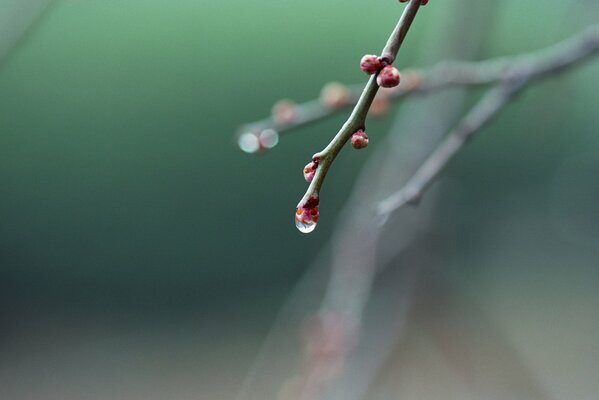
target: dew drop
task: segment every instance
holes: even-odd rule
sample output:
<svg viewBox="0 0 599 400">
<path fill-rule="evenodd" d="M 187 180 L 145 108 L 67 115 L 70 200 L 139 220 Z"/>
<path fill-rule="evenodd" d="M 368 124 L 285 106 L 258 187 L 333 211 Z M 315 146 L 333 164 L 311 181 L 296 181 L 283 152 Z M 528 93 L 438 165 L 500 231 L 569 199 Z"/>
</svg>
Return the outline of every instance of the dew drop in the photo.
<svg viewBox="0 0 599 400">
<path fill-rule="evenodd" d="M 311 208 L 297 208 L 295 215 L 295 223 L 298 230 L 303 233 L 309 233 L 315 230 L 319 216 L 318 206 Z"/>
<path fill-rule="evenodd" d="M 238 141 L 238 145 L 242 151 L 252 154 L 257 152 L 260 148 L 260 141 L 257 135 L 251 132 L 245 132 L 240 135 Z"/>
<path fill-rule="evenodd" d="M 305 222 L 299 221 L 296 217 L 296 226 L 299 231 L 303 233 L 310 233 L 315 230 L 317 224 L 314 222 Z"/>
<path fill-rule="evenodd" d="M 259 146 L 260 146 L 266 149 L 271 149 L 277 145 L 279 141 L 279 136 L 278 132 L 272 129 L 265 129 L 260 133 L 259 138 Z"/>
</svg>

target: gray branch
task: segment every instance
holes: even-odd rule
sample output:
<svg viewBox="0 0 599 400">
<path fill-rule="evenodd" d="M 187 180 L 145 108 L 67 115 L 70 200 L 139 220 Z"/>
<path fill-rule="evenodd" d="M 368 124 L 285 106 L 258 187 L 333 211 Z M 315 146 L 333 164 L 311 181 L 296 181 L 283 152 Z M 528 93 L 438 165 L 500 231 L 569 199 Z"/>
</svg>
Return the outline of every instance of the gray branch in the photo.
<svg viewBox="0 0 599 400">
<path fill-rule="evenodd" d="M 488 91 L 482 98 L 446 137 L 420 167 L 403 187 L 378 204 L 376 212 L 386 220 L 391 213 L 407 204 L 416 204 L 426 190 L 452 159 L 464 146 L 473 137 L 497 115 L 510 101 L 518 93 L 534 81 L 563 71 L 599 52 L 599 26 L 593 26 L 572 38 L 537 54 L 520 57 L 511 62 L 507 60 L 499 60 L 474 64 L 462 64 L 461 68 L 457 68 L 455 77 L 473 82 L 493 81 L 492 77 L 501 77 L 498 84 Z"/>
</svg>

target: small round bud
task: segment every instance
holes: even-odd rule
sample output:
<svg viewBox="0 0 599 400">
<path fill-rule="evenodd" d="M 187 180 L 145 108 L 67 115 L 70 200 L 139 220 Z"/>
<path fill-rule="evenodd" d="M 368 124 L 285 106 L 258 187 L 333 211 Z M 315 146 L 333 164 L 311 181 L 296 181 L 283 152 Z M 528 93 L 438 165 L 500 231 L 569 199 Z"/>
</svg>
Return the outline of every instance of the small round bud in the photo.
<svg viewBox="0 0 599 400">
<path fill-rule="evenodd" d="M 381 63 L 379 59 L 376 55 L 364 55 L 360 62 L 360 69 L 368 75 L 371 75 L 379 71 L 382 67 Z"/>
<path fill-rule="evenodd" d="M 274 121 L 278 124 L 287 125 L 293 122 L 297 119 L 298 113 L 297 105 L 294 101 L 287 99 L 283 99 L 275 103 L 272 109 L 272 116 Z"/>
<path fill-rule="evenodd" d="M 350 92 L 346 85 L 336 82 L 330 82 L 324 86 L 320 94 L 320 99 L 324 106 L 330 109 L 337 109 L 342 107 L 348 104 L 350 99 Z"/>
<path fill-rule="evenodd" d="M 315 175 L 318 164 L 315 162 L 311 162 L 305 166 L 303 172 L 305 180 L 309 183 L 311 183 Z"/>
<path fill-rule="evenodd" d="M 380 87 L 389 88 L 395 87 L 399 84 L 400 80 L 400 74 L 396 67 L 389 65 L 383 68 L 379 73 L 377 77 L 377 83 Z"/>
<path fill-rule="evenodd" d="M 421 3 L 422 6 L 424 6 L 429 3 L 427 2 L 430 0 L 422 0 Z"/>
<path fill-rule="evenodd" d="M 366 148 L 368 146 L 369 140 L 369 139 L 366 133 L 362 130 L 359 130 L 353 134 L 351 138 L 351 144 L 353 148 L 358 149 Z"/>
</svg>

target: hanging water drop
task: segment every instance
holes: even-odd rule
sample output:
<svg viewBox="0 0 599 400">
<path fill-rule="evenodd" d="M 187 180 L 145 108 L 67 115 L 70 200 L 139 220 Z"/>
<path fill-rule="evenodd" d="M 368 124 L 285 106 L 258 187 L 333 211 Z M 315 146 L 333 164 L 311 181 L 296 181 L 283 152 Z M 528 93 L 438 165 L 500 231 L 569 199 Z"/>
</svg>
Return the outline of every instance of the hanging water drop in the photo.
<svg viewBox="0 0 599 400">
<path fill-rule="evenodd" d="M 313 231 L 316 227 L 319 217 L 318 205 L 314 207 L 308 208 L 303 207 L 297 208 L 295 215 L 295 223 L 298 230 L 303 233 L 309 233 Z"/>
</svg>

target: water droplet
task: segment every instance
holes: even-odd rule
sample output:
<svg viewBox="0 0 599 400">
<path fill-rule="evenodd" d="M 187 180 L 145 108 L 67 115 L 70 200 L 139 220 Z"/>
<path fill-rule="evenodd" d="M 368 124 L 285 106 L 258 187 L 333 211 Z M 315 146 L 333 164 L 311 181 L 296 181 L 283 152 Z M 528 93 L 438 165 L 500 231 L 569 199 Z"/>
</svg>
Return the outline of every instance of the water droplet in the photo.
<svg viewBox="0 0 599 400">
<path fill-rule="evenodd" d="M 302 222 L 296 219 L 296 226 L 299 231 L 303 233 L 310 233 L 315 230 L 316 226 L 316 222 Z"/>
<path fill-rule="evenodd" d="M 260 133 L 259 138 L 259 145 L 263 148 L 267 149 L 271 149 L 277 145 L 279 141 L 279 136 L 278 132 L 272 129 L 265 129 Z"/>
<path fill-rule="evenodd" d="M 256 153 L 260 148 L 260 141 L 257 135 L 251 132 L 247 132 L 240 135 L 238 141 L 238 145 L 243 152 L 250 153 Z"/>
<path fill-rule="evenodd" d="M 298 230 L 303 233 L 308 233 L 312 232 L 316 228 L 317 222 L 319 218 L 318 206 L 310 208 L 297 208 L 295 215 L 295 223 Z"/>
</svg>

